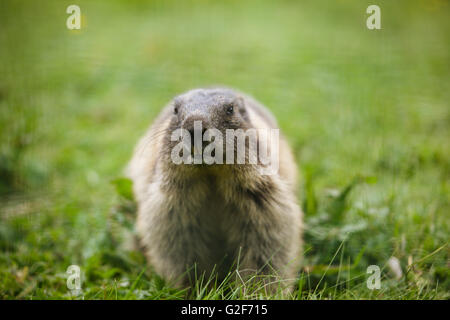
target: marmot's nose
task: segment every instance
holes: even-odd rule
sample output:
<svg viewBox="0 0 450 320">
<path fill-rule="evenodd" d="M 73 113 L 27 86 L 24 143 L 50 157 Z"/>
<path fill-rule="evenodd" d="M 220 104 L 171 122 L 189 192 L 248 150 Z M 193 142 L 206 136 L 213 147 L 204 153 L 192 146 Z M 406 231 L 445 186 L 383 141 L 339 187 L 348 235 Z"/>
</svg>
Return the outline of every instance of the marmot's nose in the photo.
<svg viewBox="0 0 450 320">
<path fill-rule="evenodd" d="M 191 145 L 194 145 L 195 138 L 199 139 L 202 143 L 203 139 L 203 136 L 206 130 L 208 129 L 204 128 L 200 129 L 202 130 L 196 130 L 193 128 L 188 130 L 189 133 L 191 138 Z"/>
<path fill-rule="evenodd" d="M 203 140 L 203 135 L 208 128 L 209 124 L 206 120 L 200 117 L 188 117 L 184 122 L 182 127 L 189 132 L 189 133 L 191 137 L 191 141 L 193 144 L 194 140 L 195 135 L 196 136 Z"/>
</svg>

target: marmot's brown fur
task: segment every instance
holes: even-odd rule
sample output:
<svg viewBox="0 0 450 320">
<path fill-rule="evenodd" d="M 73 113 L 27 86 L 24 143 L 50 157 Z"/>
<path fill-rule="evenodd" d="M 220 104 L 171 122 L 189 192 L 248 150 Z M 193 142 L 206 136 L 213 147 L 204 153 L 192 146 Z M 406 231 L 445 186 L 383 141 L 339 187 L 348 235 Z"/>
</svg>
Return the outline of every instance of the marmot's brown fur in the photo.
<svg viewBox="0 0 450 320">
<path fill-rule="evenodd" d="M 281 135 L 279 141 L 279 171 L 273 175 L 263 175 L 257 168 L 262 164 L 214 164 L 210 165 L 174 164 L 171 158 L 171 152 L 176 142 L 170 141 L 173 130 L 180 128 L 192 130 L 193 119 L 202 122 L 204 128 L 216 128 L 225 134 L 226 129 L 244 129 L 253 128 L 270 129 L 277 128 L 276 120 L 268 110 L 249 96 L 230 89 L 217 88 L 192 90 L 177 97 L 167 105 L 139 143 L 128 168 L 128 174 L 134 183 L 134 191 L 138 206 L 137 229 L 138 236 L 149 262 L 161 276 L 179 286 L 189 285 L 189 279 L 202 274 L 209 276 L 213 272 L 222 279 L 231 271 L 237 270 L 244 281 L 251 275 L 255 273 L 290 284 L 295 279 L 301 257 L 302 212 L 297 204 L 296 193 L 296 166 L 288 145 Z"/>
</svg>

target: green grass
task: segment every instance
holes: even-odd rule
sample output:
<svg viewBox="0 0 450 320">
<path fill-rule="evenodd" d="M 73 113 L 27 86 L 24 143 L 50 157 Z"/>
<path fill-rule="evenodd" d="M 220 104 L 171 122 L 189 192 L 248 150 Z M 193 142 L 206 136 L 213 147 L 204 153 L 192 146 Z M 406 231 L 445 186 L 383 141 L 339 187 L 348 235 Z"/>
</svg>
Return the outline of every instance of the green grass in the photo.
<svg viewBox="0 0 450 320">
<path fill-rule="evenodd" d="M 372 31 L 365 28 L 367 1 L 227 1 L 223 3 L 208 1 L 155 1 L 144 4 L 139 1 L 76 1 L 84 15 L 81 31 L 67 31 L 65 9 L 72 1 L 8 1 L 0 3 L 0 299 L 59 299 L 72 298 L 66 286 L 66 270 L 72 263 L 80 266 L 84 274 L 82 286 L 84 299 L 262 298 L 327 299 L 450 299 L 449 237 L 450 201 L 450 67 L 450 25 L 448 1 L 376 1 L 381 8 L 382 30 Z M 212 84 L 224 84 L 252 94 L 272 110 L 296 153 L 302 186 L 297 196 L 305 212 L 305 264 L 299 275 L 298 288 L 290 295 L 269 296 L 239 283 L 208 285 L 200 280 L 191 292 L 174 290 L 148 268 L 141 253 L 126 250 L 122 236 L 132 228 L 132 206 L 119 179 L 137 141 L 165 103 L 181 91 Z M 381 290 L 369 290 L 366 285 L 368 265 L 378 265 L 382 270 Z M 386 261 L 393 256 L 399 259 L 404 276 L 395 279 Z"/>
</svg>

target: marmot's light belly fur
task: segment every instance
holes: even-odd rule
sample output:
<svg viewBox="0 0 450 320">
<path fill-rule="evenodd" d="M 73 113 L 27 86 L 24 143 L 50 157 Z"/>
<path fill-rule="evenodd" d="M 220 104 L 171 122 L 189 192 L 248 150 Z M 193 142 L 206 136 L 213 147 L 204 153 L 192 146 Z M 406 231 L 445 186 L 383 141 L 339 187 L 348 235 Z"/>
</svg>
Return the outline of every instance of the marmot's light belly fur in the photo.
<svg viewBox="0 0 450 320">
<path fill-rule="evenodd" d="M 194 272 L 208 276 L 214 270 L 222 279 L 232 270 L 240 269 L 245 276 L 256 272 L 262 275 L 270 275 L 286 282 L 295 279 L 301 257 L 301 243 L 302 213 L 297 203 L 295 191 L 297 174 L 295 162 L 286 141 L 280 136 L 279 147 L 279 169 L 276 175 L 261 175 L 256 165 L 247 164 L 175 165 L 171 159 L 171 151 L 175 142 L 171 142 L 171 133 L 178 128 L 192 129 L 193 120 L 202 121 L 204 128 L 216 128 L 223 132 L 227 129 L 247 129 L 251 128 L 266 129 L 277 128 L 276 120 L 267 109 L 250 97 L 234 90 L 218 88 L 192 90 L 177 97 L 167 105 L 139 143 L 128 168 L 128 175 L 133 179 L 135 196 L 138 203 L 137 230 L 140 242 L 150 263 L 160 275 L 177 285 L 187 285 Z"/>
</svg>

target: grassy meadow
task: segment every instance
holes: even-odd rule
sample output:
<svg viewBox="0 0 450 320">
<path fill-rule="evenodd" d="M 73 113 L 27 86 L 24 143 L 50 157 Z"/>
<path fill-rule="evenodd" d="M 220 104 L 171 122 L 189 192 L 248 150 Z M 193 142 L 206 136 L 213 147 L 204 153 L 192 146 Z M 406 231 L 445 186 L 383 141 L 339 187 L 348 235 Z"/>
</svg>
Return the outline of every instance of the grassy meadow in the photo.
<svg viewBox="0 0 450 320">
<path fill-rule="evenodd" d="M 245 298 L 284 299 L 450 299 L 450 78 L 450 3 L 446 1 L 364 1 L 355 0 L 325 1 L 84 1 L 5 1 L 0 1 L 0 299 L 238 299 Z M 193 88 L 218 84 L 234 87 L 252 95 L 271 109 L 295 152 L 301 186 L 297 197 L 305 213 L 305 258 L 294 293 L 268 296 L 243 285 L 225 283 L 209 286 L 200 280 L 192 291 L 173 289 L 147 266 L 141 253 L 126 249 L 125 238 L 133 229 L 134 206 L 123 171 L 136 143 L 163 106 L 176 94 Z M 82 293 L 76 297 L 66 288 L 67 268 L 75 263 L 83 272 Z M 80 6 L 82 15 L 81 30 L 66 29 L 67 7 L 72 3 Z M 367 6 L 374 3 L 381 7 L 381 30 L 366 29 Z M 381 288 L 372 290 L 366 286 L 370 264 L 381 268 Z"/>
</svg>

